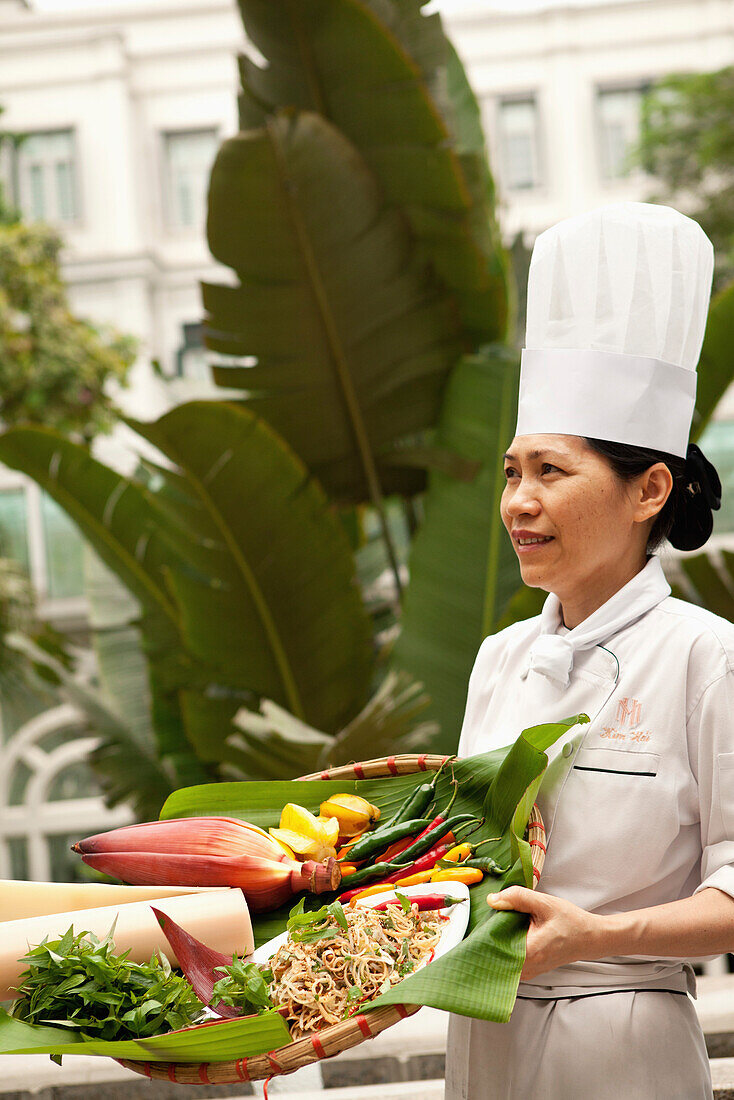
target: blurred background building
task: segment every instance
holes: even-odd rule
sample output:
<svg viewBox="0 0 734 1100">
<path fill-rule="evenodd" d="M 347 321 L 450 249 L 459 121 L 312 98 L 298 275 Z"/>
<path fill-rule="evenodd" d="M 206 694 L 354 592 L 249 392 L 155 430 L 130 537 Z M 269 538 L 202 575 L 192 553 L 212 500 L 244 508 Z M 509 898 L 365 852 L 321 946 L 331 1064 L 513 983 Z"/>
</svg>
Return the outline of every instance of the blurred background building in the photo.
<svg viewBox="0 0 734 1100">
<path fill-rule="evenodd" d="M 125 411 L 148 420 L 176 401 L 212 392 L 201 338 L 199 281 L 216 273 L 204 240 L 205 199 L 209 169 L 220 141 L 237 130 L 237 54 L 245 44 L 234 0 L 135 0 L 48 11 L 28 0 L 0 0 L 0 100 L 4 129 L 27 136 L 17 148 L 4 147 L 0 173 L 6 192 L 27 218 L 57 225 L 65 240 L 63 267 L 74 312 L 138 336 L 142 342 L 130 389 L 119 395 Z M 609 201 L 649 198 L 652 181 L 630 165 L 629 152 L 638 138 L 640 95 L 657 78 L 672 72 L 715 70 L 734 61 L 734 0 L 635 0 L 502 12 L 479 0 L 437 2 L 481 103 L 499 197 L 501 228 L 516 257 L 520 284 L 534 236 L 560 218 Z M 74 709 L 53 705 L 36 714 L 4 717 L 4 783 L 0 803 L 10 807 L 0 828 L 0 873 L 49 877 L 61 825 L 52 802 L 65 798 L 64 831 L 102 817 L 102 805 L 82 764 L 86 748 L 72 750 Z M 10 471 L 0 469 L 0 528 L 7 553 L 27 567 L 39 597 L 40 615 L 62 628 L 83 636 L 86 615 L 80 539 L 67 517 L 36 486 Z M 708 431 L 707 449 L 733 489 L 734 401 Z M 99 447 L 125 461 L 124 432 Z M 734 531 L 734 506 L 718 518 L 718 534 Z"/>
</svg>

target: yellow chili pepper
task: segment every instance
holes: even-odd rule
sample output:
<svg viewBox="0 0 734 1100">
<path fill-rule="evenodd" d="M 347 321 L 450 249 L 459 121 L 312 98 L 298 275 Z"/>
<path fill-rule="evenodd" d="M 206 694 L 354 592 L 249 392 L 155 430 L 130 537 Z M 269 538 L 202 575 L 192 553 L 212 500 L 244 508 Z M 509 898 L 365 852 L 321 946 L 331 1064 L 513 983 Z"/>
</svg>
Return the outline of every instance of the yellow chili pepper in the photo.
<svg viewBox="0 0 734 1100">
<path fill-rule="evenodd" d="M 386 892 L 390 889 L 392 884 L 386 884 L 388 885 L 383 884 L 365 888 L 366 889 L 353 897 L 348 903 L 349 907 L 354 907 L 356 902 L 361 899 L 379 893 Z"/>
<path fill-rule="evenodd" d="M 434 868 L 429 869 L 397 880 L 395 885 L 401 887 L 410 886 L 427 882 L 431 880 L 431 877 L 434 873 Z"/>
<path fill-rule="evenodd" d="M 455 868 L 441 868 L 436 870 L 432 873 L 430 881 L 433 882 L 450 881 L 461 882 L 467 885 L 472 885 L 482 880 L 483 876 L 483 872 L 478 868 L 463 868 L 458 866 Z"/>
<path fill-rule="evenodd" d="M 343 863 L 341 865 L 342 879 L 356 872 L 357 868 L 355 864 Z"/>
<path fill-rule="evenodd" d="M 472 851 L 471 843 L 464 842 L 453 847 L 442 857 L 444 861 L 458 863 L 469 857 Z"/>
</svg>

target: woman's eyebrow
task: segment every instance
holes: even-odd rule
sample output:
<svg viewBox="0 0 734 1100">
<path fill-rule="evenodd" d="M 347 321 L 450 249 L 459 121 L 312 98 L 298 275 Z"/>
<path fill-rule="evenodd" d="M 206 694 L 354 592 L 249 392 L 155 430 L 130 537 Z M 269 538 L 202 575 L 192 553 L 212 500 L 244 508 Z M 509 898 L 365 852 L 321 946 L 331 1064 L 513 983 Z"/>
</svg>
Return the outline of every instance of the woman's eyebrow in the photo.
<svg viewBox="0 0 734 1100">
<path fill-rule="evenodd" d="M 548 456 L 557 458 L 567 462 L 569 456 L 562 452 L 556 451 L 552 449 L 544 449 L 542 450 L 533 450 L 526 456 L 528 460 L 536 460 Z M 517 456 L 508 452 L 503 455 L 503 461 L 517 461 Z"/>
</svg>

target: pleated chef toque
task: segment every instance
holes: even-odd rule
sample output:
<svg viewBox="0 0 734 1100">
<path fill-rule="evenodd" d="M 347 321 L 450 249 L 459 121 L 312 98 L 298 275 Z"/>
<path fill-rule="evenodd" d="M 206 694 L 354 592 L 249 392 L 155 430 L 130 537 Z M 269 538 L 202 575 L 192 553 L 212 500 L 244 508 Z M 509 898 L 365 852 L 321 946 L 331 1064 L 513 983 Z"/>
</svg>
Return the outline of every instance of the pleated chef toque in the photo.
<svg viewBox="0 0 734 1100">
<path fill-rule="evenodd" d="M 698 223 L 669 207 L 645 203 L 625 202 L 610 204 L 560 222 L 536 238 L 528 280 L 526 346 L 522 355 L 517 435 L 548 433 L 584 436 L 655 449 L 683 457 L 686 453 L 696 391 L 696 369 L 706 325 L 713 269 L 713 247 Z"/>
</svg>

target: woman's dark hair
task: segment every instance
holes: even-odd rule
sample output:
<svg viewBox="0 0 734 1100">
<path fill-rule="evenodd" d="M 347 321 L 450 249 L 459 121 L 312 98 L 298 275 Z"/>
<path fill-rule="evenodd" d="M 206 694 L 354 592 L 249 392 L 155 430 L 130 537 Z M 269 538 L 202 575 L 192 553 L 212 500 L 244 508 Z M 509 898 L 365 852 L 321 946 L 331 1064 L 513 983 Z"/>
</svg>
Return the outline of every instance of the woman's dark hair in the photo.
<svg viewBox="0 0 734 1100">
<path fill-rule="evenodd" d="M 696 550 L 705 544 L 713 529 L 713 510 L 718 510 L 721 502 L 721 484 L 716 470 L 695 444 L 690 444 L 685 458 L 653 450 L 592 438 L 585 438 L 591 449 L 606 459 L 617 477 L 623 481 L 631 481 L 658 462 L 664 463 L 669 469 L 673 478 L 673 488 L 663 508 L 656 517 L 648 539 L 647 549 L 652 552 L 667 538 L 675 548 L 682 550 Z"/>
</svg>

